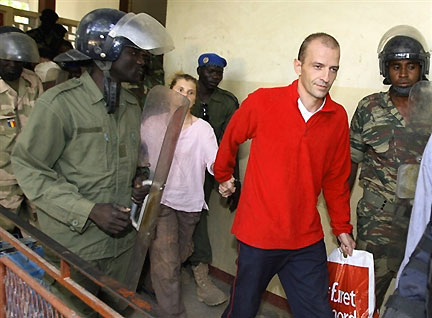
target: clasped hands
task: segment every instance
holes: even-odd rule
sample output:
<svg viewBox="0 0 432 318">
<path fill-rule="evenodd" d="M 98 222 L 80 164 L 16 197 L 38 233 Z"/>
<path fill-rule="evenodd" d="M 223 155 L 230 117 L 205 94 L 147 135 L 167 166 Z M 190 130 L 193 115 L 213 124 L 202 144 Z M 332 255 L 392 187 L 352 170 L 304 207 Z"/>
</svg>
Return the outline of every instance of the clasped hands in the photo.
<svg viewBox="0 0 432 318">
<path fill-rule="evenodd" d="M 222 196 L 223 197 L 228 197 L 233 194 L 236 190 L 235 183 L 235 179 L 234 177 L 230 177 L 232 178 L 228 180 L 219 184 L 219 192 Z"/>
</svg>

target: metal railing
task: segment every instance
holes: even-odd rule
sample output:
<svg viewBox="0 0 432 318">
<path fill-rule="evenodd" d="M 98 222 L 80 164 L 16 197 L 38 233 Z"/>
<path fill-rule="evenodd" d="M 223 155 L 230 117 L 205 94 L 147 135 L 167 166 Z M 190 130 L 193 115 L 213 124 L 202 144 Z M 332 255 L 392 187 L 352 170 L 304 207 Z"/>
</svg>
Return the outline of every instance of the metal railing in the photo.
<svg viewBox="0 0 432 318">
<path fill-rule="evenodd" d="M 0 13 L 1 21 L 0 25 L 5 25 L 14 26 L 19 28 L 25 32 L 31 29 L 38 27 L 40 23 L 39 17 L 41 13 L 30 11 L 22 10 L 14 8 L 7 6 L 0 5 Z M 73 43 L 75 42 L 76 29 L 78 25 L 78 21 L 64 18 L 60 18 L 57 22 L 65 27 L 67 31 L 65 38 Z"/>
<path fill-rule="evenodd" d="M 113 296 L 125 302 L 143 317 L 150 318 L 156 318 L 154 301 L 148 297 L 136 294 L 117 281 L 103 273 L 46 235 L 5 208 L 0 205 L 0 214 L 12 221 L 22 230 L 60 259 L 60 269 L 54 266 L 8 232 L 0 227 L 0 238 L 11 245 L 44 270 L 46 274 L 53 278 L 86 304 L 103 317 L 111 318 L 122 317 L 121 315 L 71 279 L 71 266 L 84 275 Z M 6 257 L 0 257 L 0 318 L 8 317 L 79 317 L 53 295 L 40 283 L 17 267 L 14 262 Z M 41 311 L 43 315 L 24 315 L 29 309 Z M 9 315 L 14 310 L 19 310 L 19 315 Z M 16 301 L 11 296 L 18 295 L 20 300 Z"/>
</svg>

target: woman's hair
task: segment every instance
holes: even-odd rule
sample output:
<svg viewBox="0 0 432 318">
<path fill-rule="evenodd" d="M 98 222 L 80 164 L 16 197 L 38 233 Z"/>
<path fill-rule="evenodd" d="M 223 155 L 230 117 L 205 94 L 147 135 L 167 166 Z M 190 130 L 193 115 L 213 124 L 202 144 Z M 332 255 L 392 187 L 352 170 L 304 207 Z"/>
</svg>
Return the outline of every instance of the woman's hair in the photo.
<svg viewBox="0 0 432 318">
<path fill-rule="evenodd" d="M 191 81 L 194 82 L 195 86 L 198 86 L 198 82 L 197 79 L 192 76 L 188 74 L 182 73 L 176 73 L 173 78 L 169 87 L 172 89 L 176 84 L 178 80 L 183 79 L 187 81 Z"/>
</svg>

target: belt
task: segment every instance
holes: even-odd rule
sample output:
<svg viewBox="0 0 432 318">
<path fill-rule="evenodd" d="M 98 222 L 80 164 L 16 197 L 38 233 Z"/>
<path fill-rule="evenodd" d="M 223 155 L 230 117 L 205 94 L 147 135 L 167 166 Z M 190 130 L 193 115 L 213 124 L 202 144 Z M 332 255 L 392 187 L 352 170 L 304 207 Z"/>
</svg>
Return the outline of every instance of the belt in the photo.
<svg viewBox="0 0 432 318">
<path fill-rule="evenodd" d="M 398 210 L 398 205 L 389 201 L 381 196 L 372 192 L 368 190 L 364 190 L 363 197 L 363 199 L 367 202 L 384 211 L 392 213 Z"/>
</svg>

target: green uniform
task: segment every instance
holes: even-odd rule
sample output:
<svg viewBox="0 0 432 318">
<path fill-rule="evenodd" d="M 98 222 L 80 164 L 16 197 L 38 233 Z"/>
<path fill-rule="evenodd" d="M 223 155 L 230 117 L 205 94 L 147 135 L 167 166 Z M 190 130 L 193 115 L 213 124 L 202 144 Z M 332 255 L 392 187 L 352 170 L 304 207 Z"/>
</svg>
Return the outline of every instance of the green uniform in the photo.
<svg viewBox="0 0 432 318">
<path fill-rule="evenodd" d="M 26 200 L 22 191 L 19 186 L 12 169 L 10 156 L 19 134 L 26 123 L 36 100 L 43 92 L 42 84 L 38 76 L 33 72 L 24 68 L 19 81 L 18 93 L 7 84 L 4 80 L 0 79 L 0 205 L 5 207 L 27 219 L 32 216 L 32 211 L 30 206 L 30 202 Z M 10 230 L 14 228 L 14 224 L 7 220 L 2 218 L 0 224 L 4 228 Z"/>
<path fill-rule="evenodd" d="M 376 291 L 377 308 L 380 307 L 391 280 L 395 276 L 403 258 L 406 240 L 406 236 L 412 204 L 411 199 L 401 199 L 396 196 L 396 190 L 398 170 L 401 165 L 408 164 L 418 164 L 428 139 L 426 135 L 415 138 L 409 138 L 410 131 L 406 126 L 406 122 L 391 101 L 389 92 L 381 92 L 366 97 L 361 100 L 352 119 L 350 130 L 351 157 L 352 161 L 360 164 L 361 170 L 359 180 L 365 192 L 357 205 L 357 248 L 365 249 L 373 253 L 375 261 Z"/>
<path fill-rule="evenodd" d="M 225 90 L 218 88 L 217 87 L 212 94 L 207 102 L 208 108 L 209 123 L 213 127 L 218 143 L 221 139 L 228 123 L 236 109 L 238 109 L 239 105 L 237 98 L 231 93 Z M 191 113 L 196 117 L 203 118 L 202 101 L 197 97 L 195 104 L 191 109 Z"/>
<path fill-rule="evenodd" d="M 131 228 L 120 235 L 108 235 L 87 218 L 95 203 L 115 203 L 130 208 L 132 184 L 136 170 L 140 140 L 140 110 L 136 98 L 126 90 L 121 90 L 119 106 L 114 114 L 108 114 L 102 93 L 88 73 L 84 73 L 80 78 L 70 80 L 47 91 L 37 102 L 31 117 L 17 143 L 13 152 L 12 161 L 17 178 L 25 193 L 36 205 L 41 229 L 45 233 L 84 259 L 90 261 L 103 270 L 107 270 L 102 263 L 109 264 L 106 260 L 111 258 L 115 263 L 117 258 L 125 255 L 135 242 L 136 232 Z M 112 276 L 121 281 L 125 271 L 120 275 L 114 270 Z M 124 270 L 128 258 L 122 260 Z"/>
<path fill-rule="evenodd" d="M 237 98 L 231 93 L 225 90 L 218 88 L 216 88 L 207 102 L 207 112 L 209 119 L 208 121 L 214 130 L 218 143 L 219 143 L 230 120 L 236 109 L 238 109 L 239 105 Z M 199 263 L 210 264 L 212 261 L 212 252 L 208 234 L 208 227 L 207 223 L 208 211 L 204 210 L 203 209 L 200 220 L 196 227 L 193 238 L 194 242 L 194 251 L 189 260 L 193 265 L 198 265 Z M 206 177 L 204 186 L 205 200 L 209 204 L 210 195 L 213 188 L 214 180 L 212 176 L 206 172 Z M 197 96 L 196 101 L 190 112 L 196 117 L 203 118 L 202 100 L 201 102 Z"/>
</svg>

